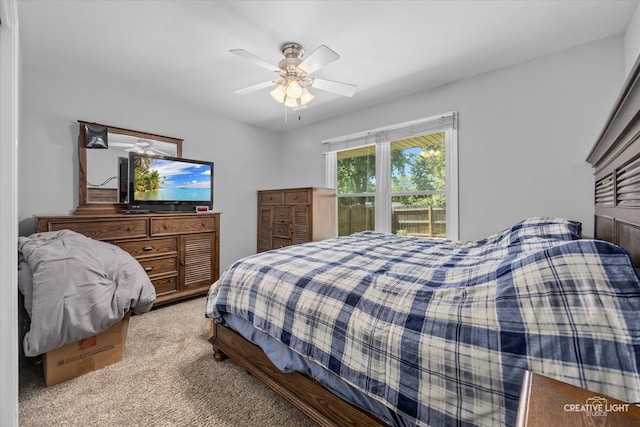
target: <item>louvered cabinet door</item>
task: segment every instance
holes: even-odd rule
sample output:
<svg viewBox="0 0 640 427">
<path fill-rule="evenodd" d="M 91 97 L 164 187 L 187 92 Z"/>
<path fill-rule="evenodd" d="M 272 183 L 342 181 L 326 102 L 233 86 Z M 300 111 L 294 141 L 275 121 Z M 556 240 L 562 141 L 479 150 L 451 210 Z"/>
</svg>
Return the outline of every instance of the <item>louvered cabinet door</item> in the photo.
<svg viewBox="0 0 640 427">
<path fill-rule="evenodd" d="M 293 221 L 292 244 L 299 244 L 311 241 L 311 224 L 310 211 L 308 206 L 295 206 L 293 209 Z"/>
<path fill-rule="evenodd" d="M 273 248 L 272 237 L 272 224 L 273 220 L 272 207 L 267 206 L 265 207 L 260 207 L 259 210 L 258 237 L 258 252 L 266 251 Z"/>
<path fill-rule="evenodd" d="M 215 242 L 215 233 L 197 233 L 199 234 L 185 235 L 181 235 L 181 270 L 180 268 L 182 290 L 206 287 L 210 286 L 218 277 L 218 270 L 216 249 Z"/>
</svg>

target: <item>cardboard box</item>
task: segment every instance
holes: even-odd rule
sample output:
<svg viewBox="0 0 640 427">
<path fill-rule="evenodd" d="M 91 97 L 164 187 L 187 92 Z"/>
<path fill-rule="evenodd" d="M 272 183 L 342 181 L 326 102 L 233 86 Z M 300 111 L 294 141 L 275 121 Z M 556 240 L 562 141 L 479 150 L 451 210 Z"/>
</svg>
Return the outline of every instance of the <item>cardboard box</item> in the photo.
<svg viewBox="0 0 640 427">
<path fill-rule="evenodd" d="M 98 334 L 64 346 L 46 353 L 43 357 L 43 364 L 46 387 L 54 385 L 121 361 L 127 334 L 130 312 L 128 312 L 123 319 L 104 332 Z"/>
</svg>

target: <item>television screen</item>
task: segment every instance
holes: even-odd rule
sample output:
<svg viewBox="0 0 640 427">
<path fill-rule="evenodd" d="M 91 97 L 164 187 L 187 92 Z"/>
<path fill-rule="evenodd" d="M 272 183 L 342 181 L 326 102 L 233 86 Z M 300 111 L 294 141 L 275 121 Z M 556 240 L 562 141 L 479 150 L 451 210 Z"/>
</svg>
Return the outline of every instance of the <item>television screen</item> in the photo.
<svg viewBox="0 0 640 427">
<path fill-rule="evenodd" d="M 207 206 L 212 207 L 213 197 L 213 163 L 204 161 L 136 153 L 130 153 L 129 160 L 129 185 L 130 205 L 146 209 L 150 206 L 157 210 L 159 205 L 163 205 L 172 210 L 171 205 L 184 205 L 187 211 L 197 206 Z"/>
</svg>

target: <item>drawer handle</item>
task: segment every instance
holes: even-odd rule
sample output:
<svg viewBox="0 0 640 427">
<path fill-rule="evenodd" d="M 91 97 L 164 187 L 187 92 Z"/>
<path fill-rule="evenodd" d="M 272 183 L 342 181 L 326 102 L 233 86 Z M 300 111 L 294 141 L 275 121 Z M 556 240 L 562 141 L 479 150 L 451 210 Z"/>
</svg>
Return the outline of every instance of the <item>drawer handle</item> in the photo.
<svg viewBox="0 0 640 427">
<path fill-rule="evenodd" d="M 143 269 L 147 272 L 152 271 L 153 269 L 153 267 L 146 267 Z"/>
<path fill-rule="evenodd" d="M 169 229 L 169 225 L 168 224 L 164 224 L 163 227 L 165 230 Z"/>
<path fill-rule="evenodd" d="M 284 212 L 280 212 L 280 216 L 284 216 L 285 215 Z"/>
<path fill-rule="evenodd" d="M 127 226 L 127 231 L 133 231 L 134 229 L 134 227 L 133 226 L 129 226 L 128 228 Z"/>
<path fill-rule="evenodd" d="M 145 251 L 150 251 L 154 249 L 154 247 L 152 246 L 146 246 L 145 248 L 144 246 L 142 250 Z"/>
<path fill-rule="evenodd" d="M 204 222 L 202 222 L 201 225 L 202 227 L 206 227 L 206 223 Z"/>
<path fill-rule="evenodd" d="M 298 199 L 298 196 L 294 196 L 293 199 L 296 200 Z"/>
</svg>

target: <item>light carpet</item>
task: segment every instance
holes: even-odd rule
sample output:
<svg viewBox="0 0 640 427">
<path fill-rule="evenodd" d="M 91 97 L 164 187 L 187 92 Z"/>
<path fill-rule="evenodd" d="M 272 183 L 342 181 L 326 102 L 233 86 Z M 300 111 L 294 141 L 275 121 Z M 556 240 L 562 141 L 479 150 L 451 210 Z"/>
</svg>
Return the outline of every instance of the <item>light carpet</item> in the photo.
<svg viewBox="0 0 640 427">
<path fill-rule="evenodd" d="M 255 426 L 312 427 L 313 423 L 240 367 L 230 360 L 219 363 L 213 360 L 211 346 L 207 339 L 208 323 L 204 316 L 206 297 L 197 298 L 154 309 L 148 313 L 131 317 L 123 358 L 121 362 L 51 387 L 45 387 L 41 365 L 25 367 L 20 370 L 19 411 L 20 427 L 39 426 L 112 426 L 133 425 L 164 426 L 209 426 L 218 427 Z"/>
</svg>

